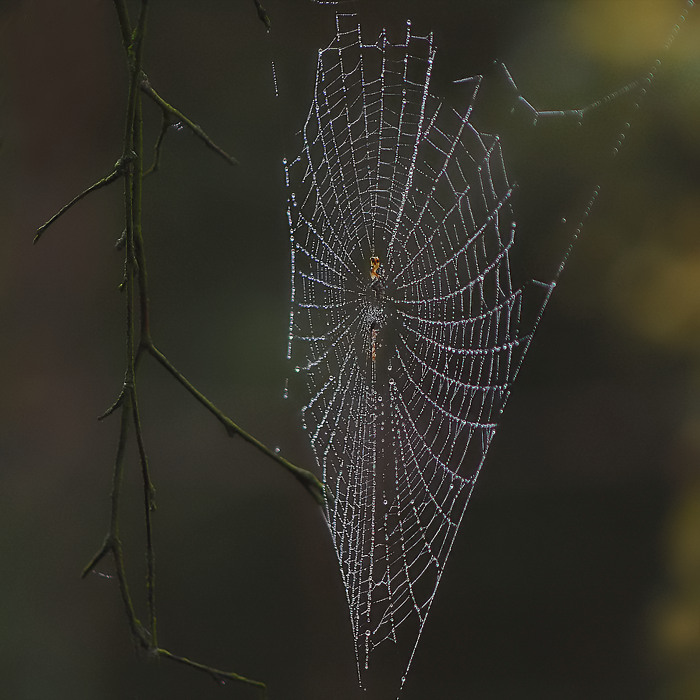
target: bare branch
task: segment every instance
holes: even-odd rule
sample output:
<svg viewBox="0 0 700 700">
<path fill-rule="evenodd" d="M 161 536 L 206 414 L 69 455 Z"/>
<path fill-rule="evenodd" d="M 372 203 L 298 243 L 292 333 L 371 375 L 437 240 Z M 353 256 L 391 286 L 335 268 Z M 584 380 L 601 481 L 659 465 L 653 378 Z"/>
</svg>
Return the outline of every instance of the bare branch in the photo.
<svg viewBox="0 0 700 700">
<path fill-rule="evenodd" d="M 193 132 L 205 145 L 223 158 L 232 165 L 238 165 L 239 161 L 234 157 L 230 155 L 214 142 L 211 139 L 200 127 L 187 117 L 179 110 L 168 103 L 159 95 L 151 85 L 145 74 L 142 74 L 141 87 L 142 91 L 150 97 L 166 114 L 170 115 L 171 121 L 177 123 L 181 123 Z M 162 140 L 160 136 L 158 140 Z"/>
<path fill-rule="evenodd" d="M 254 0 L 254 2 L 258 16 L 259 20 L 265 25 L 267 33 L 269 33 L 271 26 L 271 22 L 269 17 L 265 9 L 261 4 L 260 0 Z"/>
<path fill-rule="evenodd" d="M 254 446 L 286 469 L 289 473 L 297 479 L 322 508 L 325 504 L 324 493 L 325 487 L 313 473 L 295 465 L 245 431 L 222 412 L 206 397 L 200 392 L 174 367 L 163 353 L 151 343 L 145 348 L 189 393 L 221 422 L 230 437 L 238 436 Z"/>
<path fill-rule="evenodd" d="M 162 145 L 169 125 L 179 123 L 191 130 L 204 144 L 234 166 L 238 161 L 213 142 L 200 127 L 163 99 L 152 87 L 142 69 L 143 44 L 145 39 L 148 0 L 141 0 L 137 22 L 132 26 L 125 0 L 113 0 L 116 11 L 129 74 L 129 87 L 124 128 L 123 151 L 112 172 L 79 194 L 36 231 L 35 243 L 52 223 L 87 195 L 123 177 L 124 181 L 124 230 L 115 247 L 124 251 L 124 278 L 118 289 L 124 292 L 125 314 L 124 348 L 126 365 L 123 385 L 116 400 L 99 420 L 119 411 L 120 427 L 113 469 L 109 527 L 103 543 L 82 571 L 84 578 L 108 555 L 113 559 L 118 586 L 133 641 L 151 655 L 163 657 L 204 672 L 221 684 L 232 681 L 256 686 L 267 697 L 265 684 L 233 672 L 225 671 L 174 654 L 158 646 L 157 639 L 155 600 L 155 556 L 152 515 L 155 508 L 155 490 L 151 477 L 140 416 L 136 377 L 142 355 L 148 352 L 182 385 L 222 423 L 230 436 L 238 435 L 281 465 L 299 481 L 319 505 L 324 505 L 324 487 L 314 474 L 294 465 L 239 427 L 191 384 L 154 345 L 150 335 L 148 282 L 142 227 L 143 161 L 144 157 L 142 103 L 144 93 L 158 105 L 162 113 L 161 129 L 155 145 L 154 160 L 148 173 L 156 171 L 159 165 Z M 142 480 L 146 546 L 146 591 L 148 628 L 138 619 L 129 588 L 120 531 L 120 506 L 128 435 L 131 424 L 134 429 Z M 269 30 L 269 19 L 259 1 L 255 0 L 258 15 Z"/>
<path fill-rule="evenodd" d="M 237 673 L 224 671 L 193 661 L 185 657 L 175 655 L 163 648 L 158 648 L 155 650 L 158 655 L 172 660 L 178 663 L 192 667 L 209 674 L 217 683 L 224 684 L 228 681 L 240 682 L 258 687 L 261 691 L 263 698 L 267 698 L 267 688 L 265 683 L 245 677 Z"/>
<path fill-rule="evenodd" d="M 125 171 L 125 163 L 124 159 L 120 159 L 115 165 L 114 169 L 111 173 L 95 183 L 73 198 L 70 202 L 65 205 L 45 223 L 37 229 L 33 242 L 37 243 L 40 238 L 47 228 L 76 204 L 89 194 L 110 184 L 122 176 Z"/>
<path fill-rule="evenodd" d="M 154 147 L 154 157 L 152 165 L 148 170 L 144 172 L 144 176 L 154 173 L 158 170 L 160 163 L 161 148 L 168 129 L 172 124 L 169 113 L 163 109 L 162 111 L 161 128 Z"/>
</svg>

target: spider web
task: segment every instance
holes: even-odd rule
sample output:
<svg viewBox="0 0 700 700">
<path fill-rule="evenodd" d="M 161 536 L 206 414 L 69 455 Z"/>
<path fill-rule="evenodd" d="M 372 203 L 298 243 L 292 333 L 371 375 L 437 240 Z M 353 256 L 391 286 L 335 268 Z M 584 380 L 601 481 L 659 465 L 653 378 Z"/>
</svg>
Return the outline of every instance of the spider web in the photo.
<svg viewBox="0 0 700 700">
<path fill-rule="evenodd" d="M 514 187 L 509 180 L 498 136 L 479 132 L 470 121 L 481 79 L 471 79 L 471 101 L 462 113 L 448 107 L 429 91 L 435 53 L 432 37 L 414 35 L 409 21 L 404 42 L 391 44 L 383 31 L 376 42 L 364 44 L 356 16 L 338 14 L 335 40 L 319 52 L 314 97 L 303 131 L 303 151 L 285 166 L 289 196 L 292 288 L 288 355 L 306 382 L 309 398 L 301 414 L 327 490 L 326 514 L 347 597 L 361 684 L 373 653 L 383 642 L 407 640 L 408 648 L 401 685 L 410 666 L 452 546 L 519 368 L 569 252 L 560 257 L 559 271 L 546 281 L 523 277 L 515 263 L 520 242 L 513 207 Z M 519 97 L 535 117 L 554 113 L 538 113 Z M 581 119 L 585 110 L 570 113 Z"/>
</svg>

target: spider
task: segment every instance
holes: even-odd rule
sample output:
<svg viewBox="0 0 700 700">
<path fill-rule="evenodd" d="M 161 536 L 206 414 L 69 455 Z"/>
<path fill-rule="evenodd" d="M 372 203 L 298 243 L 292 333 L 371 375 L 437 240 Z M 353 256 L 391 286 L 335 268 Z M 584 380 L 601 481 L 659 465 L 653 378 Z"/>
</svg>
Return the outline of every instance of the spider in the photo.
<svg viewBox="0 0 700 700">
<path fill-rule="evenodd" d="M 370 259 L 370 277 L 372 281 L 369 288 L 374 292 L 377 302 L 383 298 L 385 291 L 380 269 L 381 265 L 380 258 L 373 255 Z M 371 358 L 373 363 L 376 363 L 376 356 L 378 329 L 381 323 L 377 320 L 373 320 L 370 327 L 371 337 Z"/>
<path fill-rule="evenodd" d="M 370 287 L 374 292 L 377 300 L 381 300 L 384 296 L 385 291 L 381 271 L 380 273 L 381 263 L 379 257 L 373 256 L 370 259 L 370 276 L 372 280 Z"/>
</svg>

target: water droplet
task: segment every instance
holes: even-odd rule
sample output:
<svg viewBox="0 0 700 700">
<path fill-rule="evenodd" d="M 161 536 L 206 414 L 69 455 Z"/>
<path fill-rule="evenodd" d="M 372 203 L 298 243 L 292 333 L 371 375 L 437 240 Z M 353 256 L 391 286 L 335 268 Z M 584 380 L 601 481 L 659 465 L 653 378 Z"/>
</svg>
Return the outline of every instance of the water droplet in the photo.
<svg viewBox="0 0 700 700">
<path fill-rule="evenodd" d="M 114 577 L 110 574 L 104 573 L 96 570 L 92 568 L 91 573 L 101 578 L 107 579 L 111 579 Z"/>
<path fill-rule="evenodd" d="M 565 217 L 562 217 L 561 219 L 561 223 L 564 224 L 566 224 L 567 220 Z"/>
<path fill-rule="evenodd" d="M 274 452 L 278 454 L 280 453 L 280 448 L 281 447 L 277 446 L 274 448 Z"/>
</svg>

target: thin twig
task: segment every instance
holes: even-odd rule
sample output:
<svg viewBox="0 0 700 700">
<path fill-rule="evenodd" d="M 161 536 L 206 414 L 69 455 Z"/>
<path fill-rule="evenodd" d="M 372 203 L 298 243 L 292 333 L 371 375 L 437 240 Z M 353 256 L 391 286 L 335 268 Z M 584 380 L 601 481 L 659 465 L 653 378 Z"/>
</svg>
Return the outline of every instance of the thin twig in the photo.
<svg viewBox="0 0 700 700">
<path fill-rule="evenodd" d="M 135 131 L 134 135 L 136 147 L 139 153 L 138 168 L 134 184 L 134 198 L 136 210 L 138 215 L 135 220 L 133 245 L 134 249 L 134 255 L 137 266 L 139 298 L 140 306 L 140 336 L 141 340 L 134 363 L 136 367 L 141 351 L 141 347 L 145 341 L 150 342 L 150 318 L 147 270 L 141 220 L 143 180 L 143 155 L 144 151 L 143 134 L 142 103 L 140 92 L 135 117 Z"/>
<path fill-rule="evenodd" d="M 127 55 L 131 73 L 125 125 L 124 150 L 135 154 L 126 171 L 124 192 L 126 221 L 125 267 L 126 313 L 126 366 L 124 392 L 124 399 L 121 404 L 122 426 L 127 425 L 130 420 L 134 423 L 143 479 L 146 534 L 147 576 L 147 600 L 150 625 L 148 635 L 136 617 L 132 603 L 127 604 L 127 614 L 133 634 L 146 649 L 156 645 L 155 582 L 155 558 L 153 550 L 151 515 L 152 509 L 153 488 L 150 477 L 139 417 L 135 373 L 135 277 L 139 278 L 138 293 L 142 302 L 141 327 L 144 323 L 141 277 L 145 272 L 139 255 L 141 235 L 143 160 L 143 148 L 141 94 L 139 88 L 139 80 L 148 6 L 148 0 L 142 0 L 137 24 L 127 51 Z M 114 503 L 112 528 L 115 559 L 122 597 L 128 596 L 128 585 L 121 553 L 121 543 L 117 534 L 118 511 Z M 119 13 L 120 21 L 128 21 L 128 17 Z M 123 3 L 118 0 L 116 8 L 123 7 Z"/>
<path fill-rule="evenodd" d="M 153 543 L 152 515 L 156 508 L 155 503 L 155 489 L 151 479 L 147 454 L 144 443 L 136 395 L 132 395 L 132 414 L 141 467 L 144 498 L 144 509 L 146 544 L 146 561 L 147 567 L 146 580 L 147 603 L 149 614 L 149 628 L 152 644 L 157 647 L 157 637 L 155 603 L 155 551 Z"/>
<path fill-rule="evenodd" d="M 310 494 L 322 508 L 325 504 L 324 495 L 324 486 L 313 473 L 295 465 L 245 431 L 221 411 L 172 365 L 165 355 L 151 343 L 145 348 L 177 381 L 223 425 L 229 436 L 237 435 L 277 462 L 295 477 Z"/>
<path fill-rule="evenodd" d="M 119 435 L 113 477 L 111 500 L 111 513 L 109 530 L 102 546 L 81 573 L 83 578 L 94 569 L 97 564 L 107 555 L 111 553 L 114 560 L 121 598 L 124 605 L 132 635 L 143 645 L 149 645 L 143 628 L 136 615 L 134 606 L 129 591 L 119 531 L 119 506 L 124 467 L 124 460 L 130 417 L 129 411 L 125 408 L 122 412 Z M 130 403 L 130 394 L 127 394 L 126 403 Z"/>
<path fill-rule="evenodd" d="M 179 110 L 171 105 L 160 96 L 151 85 L 145 74 L 142 74 L 141 87 L 142 91 L 146 94 L 165 112 L 172 116 L 172 122 L 181 123 L 193 132 L 205 145 L 223 158 L 232 165 L 238 165 L 239 161 L 234 157 L 230 155 L 214 142 L 211 139 L 200 127 L 187 117 Z"/>
<path fill-rule="evenodd" d="M 267 698 L 267 687 L 265 683 L 260 681 L 254 680 L 233 672 L 229 672 L 206 666 L 182 656 L 178 656 L 162 648 L 158 648 L 154 651 L 160 656 L 170 659 L 174 661 L 200 670 L 210 675 L 217 682 L 223 684 L 228 681 L 240 682 L 255 686 L 261 690 L 263 698 Z"/>
<path fill-rule="evenodd" d="M 144 173 L 144 176 L 150 175 L 158 170 L 160 163 L 161 148 L 169 127 L 172 125 L 171 120 L 168 112 L 162 109 L 161 128 L 154 147 L 154 156 L 152 164 Z"/>
<path fill-rule="evenodd" d="M 102 421 L 116 411 L 121 406 L 124 399 L 124 396 L 127 390 L 127 384 L 125 383 L 116 399 L 110 407 L 102 414 L 98 416 L 97 420 Z M 134 374 L 137 370 L 142 356 L 143 347 L 139 344 L 134 361 Z"/>
<path fill-rule="evenodd" d="M 267 33 L 269 33 L 271 26 L 271 22 L 266 10 L 261 4 L 260 0 L 253 0 L 255 5 L 259 20 L 265 25 Z"/>
<path fill-rule="evenodd" d="M 33 242 L 37 243 L 40 238 L 47 228 L 51 225 L 71 208 L 89 194 L 112 183 L 124 174 L 125 166 L 124 160 L 120 159 L 115 165 L 115 169 L 108 175 L 96 182 L 76 196 L 41 226 L 37 230 Z"/>
<path fill-rule="evenodd" d="M 122 38 L 123 47 L 128 56 L 132 32 L 131 23 L 129 18 L 128 9 L 124 0 L 114 0 L 114 3 L 117 14 Z"/>
</svg>

